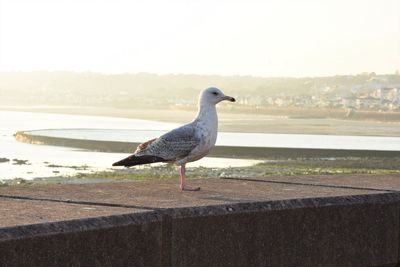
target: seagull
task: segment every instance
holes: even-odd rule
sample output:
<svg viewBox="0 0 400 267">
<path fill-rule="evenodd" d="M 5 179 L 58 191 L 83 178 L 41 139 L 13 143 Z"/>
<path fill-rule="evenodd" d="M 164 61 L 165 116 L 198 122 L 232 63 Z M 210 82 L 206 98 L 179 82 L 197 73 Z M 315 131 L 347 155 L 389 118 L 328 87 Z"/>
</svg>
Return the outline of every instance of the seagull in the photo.
<svg viewBox="0 0 400 267">
<path fill-rule="evenodd" d="M 113 166 L 123 166 L 128 167 L 138 165 L 156 163 L 156 162 L 173 163 L 180 166 L 180 189 L 188 191 L 198 191 L 201 187 L 194 187 L 189 185 L 186 181 L 186 164 L 200 159 L 207 155 L 214 146 L 216 142 L 218 129 L 218 118 L 216 108 L 216 104 L 222 101 L 226 100 L 231 102 L 235 102 L 235 98 L 225 95 L 219 88 L 211 87 L 204 90 L 200 93 L 198 104 L 198 112 L 196 118 L 191 122 L 168 132 L 158 138 L 147 141 L 139 145 L 136 149 L 133 155 L 114 163 Z"/>
</svg>

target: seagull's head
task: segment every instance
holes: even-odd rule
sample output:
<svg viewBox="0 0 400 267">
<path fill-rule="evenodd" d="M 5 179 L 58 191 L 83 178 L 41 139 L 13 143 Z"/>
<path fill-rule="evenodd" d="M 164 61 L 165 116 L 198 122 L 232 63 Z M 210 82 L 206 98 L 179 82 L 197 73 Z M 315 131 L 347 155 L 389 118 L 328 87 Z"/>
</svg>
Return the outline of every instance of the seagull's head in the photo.
<svg viewBox="0 0 400 267">
<path fill-rule="evenodd" d="M 216 104 L 222 101 L 226 100 L 231 102 L 235 102 L 236 101 L 235 98 L 225 95 L 221 90 L 215 87 L 211 87 L 206 89 L 200 94 L 200 103 L 210 103 L 215 105 Z"/>
</svg>

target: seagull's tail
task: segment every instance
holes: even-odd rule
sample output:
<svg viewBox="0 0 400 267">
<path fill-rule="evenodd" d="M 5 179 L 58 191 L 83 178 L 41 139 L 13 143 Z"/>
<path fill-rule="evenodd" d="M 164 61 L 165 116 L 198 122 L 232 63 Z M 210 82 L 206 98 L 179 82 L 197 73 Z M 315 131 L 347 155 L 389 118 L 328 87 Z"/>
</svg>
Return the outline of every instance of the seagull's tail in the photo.
<svg viewBox="0 0 400 267">
<path fill-rule="evenodd" d="M 166 160 L 160 157 L 147 155 L 143 156 L 140 156 L 132 155 L 128 157 L 112 164 L 112 166 L 123 166 L 128 167 L 137 165 L 148 164 L 159 162 L 165 162 Z"/>
</svg>

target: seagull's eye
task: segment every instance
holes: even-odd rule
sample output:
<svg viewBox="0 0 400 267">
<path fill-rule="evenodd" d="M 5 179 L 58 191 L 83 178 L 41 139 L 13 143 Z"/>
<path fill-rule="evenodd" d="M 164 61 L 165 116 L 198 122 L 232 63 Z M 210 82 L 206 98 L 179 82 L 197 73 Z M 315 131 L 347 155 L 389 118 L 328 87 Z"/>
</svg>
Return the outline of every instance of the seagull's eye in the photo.
<svg viewBox="0 0 400 267">
<path fill-rule="evenodd" d="M 218 94 L 218 92 L 212 92 L 213 95 L 217 96 Z"/>
</svg>

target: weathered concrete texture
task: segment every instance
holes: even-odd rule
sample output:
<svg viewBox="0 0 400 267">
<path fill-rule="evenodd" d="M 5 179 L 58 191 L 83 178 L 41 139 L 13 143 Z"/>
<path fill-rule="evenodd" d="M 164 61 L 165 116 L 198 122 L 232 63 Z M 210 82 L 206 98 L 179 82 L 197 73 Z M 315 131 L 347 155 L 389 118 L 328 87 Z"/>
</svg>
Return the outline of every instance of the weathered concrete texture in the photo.
<svg viewBox="0 0 400 267">
<path fill-rule="evenodd" d="M 260 180 L 246 179 L 219 179 L 197 180 L 192 183 L 202 187 L 201 192 L 180 192 L 175 181 L 114 183 L 100 184 L 5 187 L 0 188 L 0 266 L 395 266 L 399 261 L 400 193 L 392 189 L 400 187 L 399 176 L 358 176 L 348 180 L 343 176 L 339 176 L 337 181 L 325 176 L 311 177 L 277 177 Z M 354 182 L 356 178 L 367 182 Z"/>
<path fill-rule="evenodd" d="M 387 264 L 395 265 L 397 261 L 399 213 L 396 205 L 382 205 L 366 204 L 351 206 L 331 206 L 316 208 L 293 209 L 265 212 L 238 213 L 230 215 L 183 218 L 173 220 L 172 227 L 173 231 L 172 254 L 172 266 L 322 266 L 377 266 Z"/>
<path fill-rule="evenodd" d="M 60 202 L 0 198 L 0 266 L 129 266 L 133 265 L 142 266 L 157 266 L 160 261 L 162 221 L 160 216 L 151 211 L 140 209 L 80 204 L 75 204 Z"/>
<path fill-rule="evenodd" d="M 122 205 L 130 207 L 152 209 L 169 208 L 192 207 L 244 202 L 310 198 L 336 196 L 340 196 L 373 194 L 379 192 L 384 193 L 385 191 L 350 188 L 340 188 L 322 187 L 316 188 L 308 185 L 280 183 L 268 183 L 245 180 L 233 180 L 217 179 L 195 180 L 190 183 L 201 187 L 201 191 L 195 193 L 191 192 L 180 192 L 178 177 L 176 181 L 144 181 L 112 183 L 88 184 L 55 185 L 26 187 L 22 186 L 18 187 L 0 188 L 0 196 L 14 196 L 36 199 L 47 199 L 63 201 L 76 201 L 88 203 L 101 203 L 113 205 Z"/>
<path fill-rule="evenodd" d="M 337 187 L 341 187 L 362 189 L 366 189 L 371 190 L 371 189 L 380 190 L 389 190 L 400 191 L 400 174 L 374 175 L 376 174 L 355 174 L 351 175 L 347 174 L 340 174 L 338 175 L 324 175 L 302 176 L 286 176 L 274 177 L 252 178 L 244 178 L 244 180 L 254 180 L 259 181 L 270 182 L 285 183 L 295 185 L 316 185 Z"/>
<path fill-rule="evenodd" d="M 11 239 L 0 242 L 0 266 L 158 266 L 161 260 L 161 221 L 148 221 L 144 223 L 135 223 L 133 219 L 126 216 L 125 223 L 120 224 L 116 223 L 108 227 L 103 227 L 100 221 L 96 228 L 90 226 L 94 220 L 89 218 L 87 221 L 79 221 L 68 224 L 60 224 L 46 225 L 44 226 L 57 228 L 59 230 L 51 234 L 41 234 L 31 235 L 37 230 L 34 226 L 18 229 L 15 231 L 21 231 L 26 233 L 29 237 L 22 236 L 18 239 Z M 64 233 L 64 227 L 71 228 L 75 227 L 75 231 L 68 232 Z"/>
<path fill-rule="evenodd" d="M 144 212 L 140 209 L 130 209 L 118 207 L 110 207 L 94 205 L 75 204 L 60 202 L 37 201 L 16 199 L 4 198 L 0 198 L 0 229 L 4 227 L 12 227 L 18 225 L 40 224 L 42 223 L 53 222 L 77 219 L 81 219 L 95 217 L 116 215 L 127 214 L 131 214 L 137 212 Z"/>
</svg>

